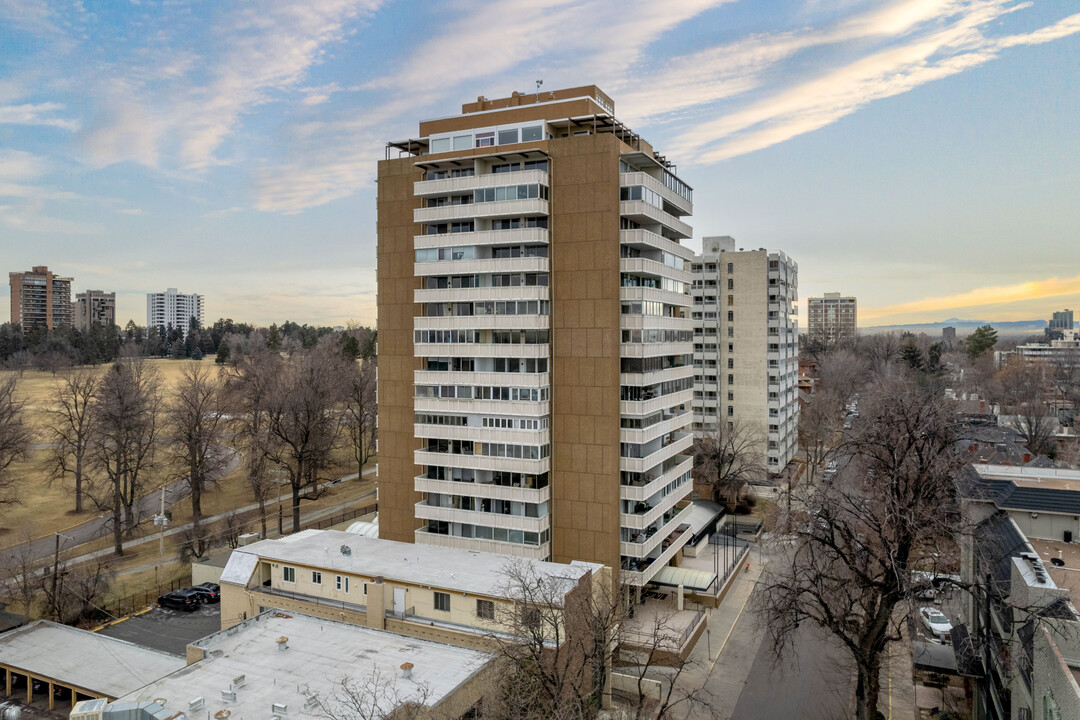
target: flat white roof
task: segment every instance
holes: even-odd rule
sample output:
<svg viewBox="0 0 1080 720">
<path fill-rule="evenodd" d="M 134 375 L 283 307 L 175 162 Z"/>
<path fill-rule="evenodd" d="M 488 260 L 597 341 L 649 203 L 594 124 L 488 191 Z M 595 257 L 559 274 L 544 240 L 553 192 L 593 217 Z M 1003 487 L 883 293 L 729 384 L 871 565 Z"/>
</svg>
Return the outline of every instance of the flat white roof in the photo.
<svg viewBox="0 0 1080 720">
<path fill-rule="evenodd" d="M 185 666 L 186 658 L 135 645 L 126 641 L 47 621 L 38 621 L 0 635 L 0 663 L 45 678 L 111 697 L 118 698 Z"/>
<path fill-rule="evenodd" d="M 568 591 L 587 573 L 603 566 L 594 563 L 576 562 L 569 564 L 547 562 L 492 553 L 399 542 L 332 530 L 307 530 L 279 539 L 264 540 L 234 551 L 220 581 L 245 585 L 255 567 L 254 556 L 283 563 L 293 563 L 321 569 L 372 577 L 382 577 L 386 580 L 505 598 L 508 582 L 505 571 L 509 563 L 526 563 L 532 566 L 537 575 L 566 579 Z M 349 546 L 350 555 L 341 554 L 340 546 Z"/>
<path fill-rule="evenodd" d="M 310 696 L 326 699 L 341 689 L 343 679 L 365 688 L 377 677 L 380 717 L 404 702 L 422 702 L 429 707 L 438 704 L 493 658 L 487 653 L 279 610 L 269 611 L 192 644 L 206 650 L 206 657 L 120 699 L 132 702 L 164 698 L 167 709 L 188 712 L 192 700 L 203 698 L 203 709 L 188 713 L 190 718 L 227 709 L 233 718 L 268 718 L 274 713 L 287 717 L 323 717 L 317 706 L 304 708 Z M 400 666 L 408 661 L 414 664 L 411 679 L 403 678 Z M 286 704 L 288 714 L 271 712 L 271 704 Z M 287 649 L 279 651 L 277 640 L 285 636 Z M 221 693 L 234 691 L 236 700 L 226 700 Z M 234 679 L 244 677 L 234 688 Z"/>
</svg>

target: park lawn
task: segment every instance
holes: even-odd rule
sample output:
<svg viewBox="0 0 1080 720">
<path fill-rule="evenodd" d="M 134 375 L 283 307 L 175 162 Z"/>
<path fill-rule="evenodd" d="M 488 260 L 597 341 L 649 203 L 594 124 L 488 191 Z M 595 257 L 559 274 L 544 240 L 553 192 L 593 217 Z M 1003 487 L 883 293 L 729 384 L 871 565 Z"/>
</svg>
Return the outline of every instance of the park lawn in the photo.
<svg viewBox="0 0 1080 720">
<path fill-rule="evenodd" d="M 36 441 L 43 441 L 45 437 L 44 429 L 48 420 L 47 412 L 53 405 L 51 400 L 56 386 L 62 379 L 63 370 L 54 375 L 48 371 L 26 370 L 18 377 L 16 389 L 17 396 L 26 402 L 25 408 L 27 420 L 34 430 Z M 187 359 L 176 360 L 170 359 L 153 358 L 148 360 L 157 368 L 162 378 L 164 395 L 167 400 L 178 382 L 183 369 L 199 363 L 217 369 L 212 360 L 195 361 Z M 103 375 L 111 366 L 111 363 L 89 368 Z"/>
</svg>

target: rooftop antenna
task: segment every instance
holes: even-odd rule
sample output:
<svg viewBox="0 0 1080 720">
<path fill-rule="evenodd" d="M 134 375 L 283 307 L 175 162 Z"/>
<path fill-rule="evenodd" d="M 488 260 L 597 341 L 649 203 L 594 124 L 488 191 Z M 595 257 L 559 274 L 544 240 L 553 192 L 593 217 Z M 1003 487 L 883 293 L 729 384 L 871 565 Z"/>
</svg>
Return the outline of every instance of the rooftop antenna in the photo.
<svg viewBox="0 0 1080 720">
<path fill-rule="evenodd" d="M 539 103 L 540 88 L 543 83 L 543 79 L 539 79 L 535 81 L 536 83 L 536 102 Z"/>
</svg>

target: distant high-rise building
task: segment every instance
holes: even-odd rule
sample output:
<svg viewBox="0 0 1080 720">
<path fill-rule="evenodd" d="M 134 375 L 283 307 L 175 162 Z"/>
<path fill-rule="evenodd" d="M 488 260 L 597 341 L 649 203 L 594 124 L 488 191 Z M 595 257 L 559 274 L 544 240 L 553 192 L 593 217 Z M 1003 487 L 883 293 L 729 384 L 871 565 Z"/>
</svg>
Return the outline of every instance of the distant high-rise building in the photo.
<svg viewBox="0 0 1080 720">
<path fill-rule="evenodd" d="M 1050 335 L 1070 333 L 1074 328 L 1074 314 L 1072 310 L 1068 309 L 1053 313 L 1046 330 L 1046 334 Z"/>
<path fill-rule="evenodd" d="M 171 327 L 181 329 L 185 337 L 190 326 L 190 322 L 193 317 L 202 325 L 203 319 L 203 296 L 198 294 L 187 294 L 179 293 L 176 288 L 170 288 L 162 293 L 147 293 L 147 328 L 156 327 L 160 330 L 166 330 Z"/>
<path fill-rule="evenodd" d="M 824 297 L 808 297 L 808 310 L 807 329 L 809 341 L 831 345 L 841 340 L 855 338 L 857 334 L 857 302 L 855 297 L 841 296 L 839 292 L 824 293 Z"/>
<path fill-rule="evenodd" d="M 797 299 L 798 265 L 782 252 L 735 250 L 735 241 L 729 237 L 704 237 L 702 255 L 692 258 L 695 381 L 693 405 L 695 434 L 707 436 L 716 432 L 722 423 L 740 423 L 761 436 L 761 457 L 766 460 L 769 472 L 778 473 L 789 463 L 797 447 L 798 405 L 798 325 L 793 304 Z"/>
<path fill-rule="evenodd" d="M 115 293 L 108 293 L 98 290 L 88 290 L 76 294 L 76 300 L 73 306 L 73 323 L 76 330 L 87 331 L 91 325 L 110 325 L 115 324 Z"/>
<path fill-rule="evenodd" d="M 44 327 L 51 329 L 72 325 L 71 278 L 55 276 L 46 266 L 36 266 L 30 271 L 9 273 L 11 301 L 11 323 L 20 325 L 24 331 L 32 327 Z"/>
<path fill-rule="evenodd" d="M 378 257 L 380 537 L 403 541 L 484 550 L 558 561 L 591 561 L 622 569 L 621 581 L 640 588 L 677 557 L 690 537 L 693 353 L 688 270 L 692 190 L 678 178 L 672 164 L 614 116 L 614 102 L 594 85 L 469 103 L 455 116 L 422 122 L 412 139 L 390 143 L 378 169 Z"/>
<path fill-rule="evenodd" d="M 956 328 L 952 326 L 946 326 L 942 328 L 942 336 L 943 340 L 950 341 L 954 341 L 956 338 Z"/>
</svg>

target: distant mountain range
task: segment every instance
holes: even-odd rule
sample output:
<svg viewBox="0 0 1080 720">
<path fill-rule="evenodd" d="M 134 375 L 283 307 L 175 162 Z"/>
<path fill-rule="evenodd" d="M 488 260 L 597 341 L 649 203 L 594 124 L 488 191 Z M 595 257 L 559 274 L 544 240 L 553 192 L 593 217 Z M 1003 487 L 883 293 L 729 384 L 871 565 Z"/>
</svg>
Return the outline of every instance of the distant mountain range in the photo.
<svg viewBox="0 0 1080 720">
<path fill-rule="evenodd" d="M 911 332 L 915 334 L 924 333 L 933 336 L 940 336 L 943 328 L 948 326 L 955 327 L 958 336 L 967 335 L 979 327 L 989 324 L 998 332 L 999 337 L 1022 337 L 1044 333 L 1048 323 L 1044 320 L 998 321 L 974 320 L 966 320 L 954 318 L 937 322 L 859 327 L 860 334 L 873 334 L 889 332 Z"/>
</svg>

